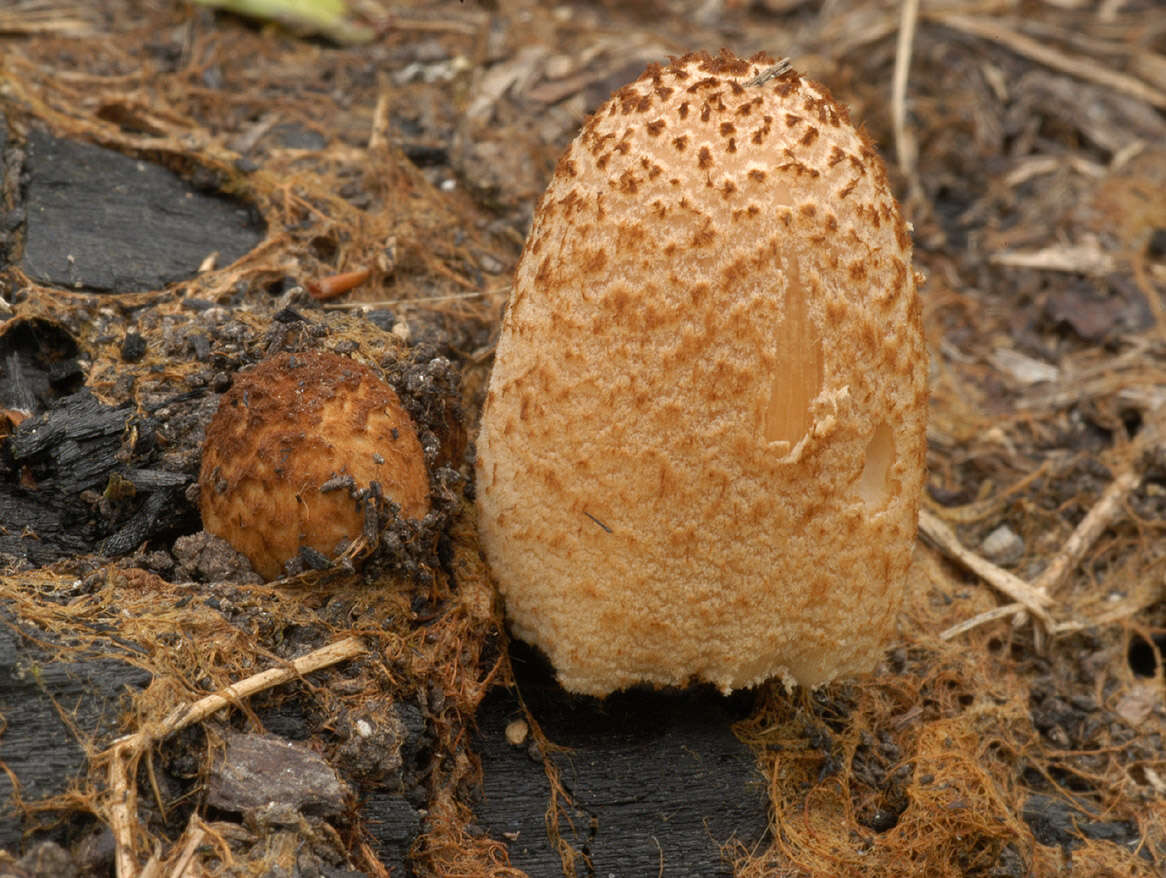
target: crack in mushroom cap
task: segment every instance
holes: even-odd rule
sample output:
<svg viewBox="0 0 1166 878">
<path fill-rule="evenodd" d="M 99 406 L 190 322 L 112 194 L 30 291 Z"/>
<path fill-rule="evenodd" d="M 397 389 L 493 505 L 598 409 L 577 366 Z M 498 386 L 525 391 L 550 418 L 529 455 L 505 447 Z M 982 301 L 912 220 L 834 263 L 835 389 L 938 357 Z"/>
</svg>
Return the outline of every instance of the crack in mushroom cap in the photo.
<svg viewBox="0 0 1166 878">
<path fill-rule="evenodd" d="M 780 675 L 810 686 L 872 668 L 893 633 L 914 538 L 924 468 L 927 361 L 908 232 L 874 147 L 825 89 L 791 70 L 751 85 L 774 61 L 763 54 L 747 60 L 696 53 L 650 69 L 600 107 L 559 161 L 527 240 L 499 341 L 476 451 L 480 535 L 515 634 L 546 651 L 566 689 L 600 695 L 640 682 L 672 686 L 705 679 L 728 691 Z"/>
</svg>

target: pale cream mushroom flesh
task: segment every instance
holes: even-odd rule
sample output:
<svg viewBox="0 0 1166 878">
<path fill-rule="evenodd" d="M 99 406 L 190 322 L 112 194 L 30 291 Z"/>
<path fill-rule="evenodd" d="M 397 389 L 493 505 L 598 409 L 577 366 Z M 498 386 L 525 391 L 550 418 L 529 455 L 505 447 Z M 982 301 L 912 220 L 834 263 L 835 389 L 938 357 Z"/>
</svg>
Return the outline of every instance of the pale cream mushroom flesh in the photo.
<svg viewBox="0 0 1166 878">
<path fill-rule="evenodd" d="M 563 156 L 534 217 L 503 324 L 477 445 L 477 495 L 481 541 L 515 635 L 545 651 L 566 689 L 599 696 L 638 683 L 667 686 L 707 680 L 727 692 L 778 676 L 810 686 L 872 669 L 894 632 L 913 546 L 924 469 L 927 363 L 909 234 L 874 146 L 824 88 L 760 55 L 747 60 L 701 53 L 651 68 L 601 106 Z"/>
</svg>

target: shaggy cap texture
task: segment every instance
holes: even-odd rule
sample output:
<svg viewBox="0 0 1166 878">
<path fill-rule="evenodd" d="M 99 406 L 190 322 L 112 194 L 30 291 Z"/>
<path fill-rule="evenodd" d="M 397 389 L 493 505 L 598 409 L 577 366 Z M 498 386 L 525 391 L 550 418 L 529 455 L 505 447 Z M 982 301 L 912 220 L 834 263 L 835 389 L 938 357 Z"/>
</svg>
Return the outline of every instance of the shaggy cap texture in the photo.
<svg viewBox="0 0 1166 878">
<path fill-rule="evenodd" d="M 332 558 L 339 543 L 357 538 L 364 524 L 363 505 L 354 495 L 377 482 L 384 496 L 398 503 L 403 517 L 421 519 L 429 509 L 428 480 L 423 453 L 415 428 L 394 391 L 368 367 L 340 355 L 318 351 L 274 356 L 238 377 L 223 398 L 207 432 L 200 470 L 200 508 L 205 530 L 227 540 L 251 561 L 254 570 L 269 580 L 277 577 L 304 545 Z"/>
<path fill-rule="evenodd" d="M 671 686 L 704 679 L 727 691 L 780 675 L 810 686 L 871 668 L 893 634 L 913 542 L 924 468 L 927 363 L 908 232 L 872 144 L 824 88 L 790 71 L 774 73 L 772 58 L 700 54 L 651 68 L 601 106 L 563 156 L 533 221 L 501 333 L 477 446 L 478 506 L 482 541 L 515 634 L 545 650 L 567 690 L 600 695 L 640 682 Z"/>
</svg>

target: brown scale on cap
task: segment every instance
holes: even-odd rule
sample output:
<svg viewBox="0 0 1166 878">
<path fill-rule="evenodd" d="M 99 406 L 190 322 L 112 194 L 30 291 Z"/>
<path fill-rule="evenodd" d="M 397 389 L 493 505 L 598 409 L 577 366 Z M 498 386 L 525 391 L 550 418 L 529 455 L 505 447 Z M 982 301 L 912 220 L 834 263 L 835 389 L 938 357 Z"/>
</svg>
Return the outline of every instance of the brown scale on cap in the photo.
<svg viewBox="0 0 1166 878">
<path fill-rule="evenodd" d="M 912 548 L 924 467 L 927 363 L 908 233 L 874 148 L 825 89 L 791 71 L 763 78 L 773 59 L 699 54 L 651 68 L 598 109 L 563 157 L 536 213 L 500 338 L 477 448 L 480 534 L 515 634 L 546 651 L 566 689 L 600 695 L 640 682 L 678 686 L 699 678 L 729 690 L 779 675 L 811 685 L 870 669 L 893 634 Z"/>
<path fill-rule="evenodd" d="M 394 391 L 365 365 L 331 352 L 282 353 L 239 375 L 222 399 L 206 435 L 200 471 L 200 509 L 206 531 L 225 539 L 250 560 L 255 571 L 269 580 L 279 576 L 284 566 L 306 545 L 332 558 L 339 543 L 357 538 L 365 522 L 362 504 L 352 495 L 377 481 L 384 496 L 397 503 L 403 516 L 420 520 L 429 509 L 428 475 L 417 431 Z"/>
</svg>

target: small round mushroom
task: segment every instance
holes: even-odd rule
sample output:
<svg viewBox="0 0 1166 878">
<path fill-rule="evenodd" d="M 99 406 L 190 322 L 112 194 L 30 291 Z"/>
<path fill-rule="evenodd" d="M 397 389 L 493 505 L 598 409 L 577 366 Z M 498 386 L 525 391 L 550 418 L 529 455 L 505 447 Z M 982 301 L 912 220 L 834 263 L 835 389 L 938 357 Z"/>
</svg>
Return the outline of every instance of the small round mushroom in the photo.
<svg viewBox="0 0 1166 878">
<path fill-rule="evenodd" d="M 415 428 L 394 391 L 367 366 L 337 354 L 317 351 L 278 354 L 239 376 L 223 398 L 207 432 L 200 470 L 200 508 L 205 530 L 230 542 L 268 580 L 278 577 L 286 564 L 306 546 L 333 558 L 338 545 L 358 537 L 364 524 L 363 506 L 353 495 L 377 483 L 385 497 L 397 503 L 404 518 L 421 519 L 429 509 L 428 479 L 424 456 Z"/>
<path fill-rule="evenodd" d="M 913 544 L 924 469 L 927 360 L 908 231 L 873 145 L 824 88 L 761 55 L 747 60 L 701 52 L 650 69 L 600 107 L 562 157 L 534 218 L 499 339 L 477 446 L 477 496 L 481 539 L 515 634 L 545 651 L 566 689 L 599 696 L 640 682 L 668 686 L 704 679 L 727 691 L 778 676 L 810 686 L 871 669 L 894 632 Z"/>
</svg>

